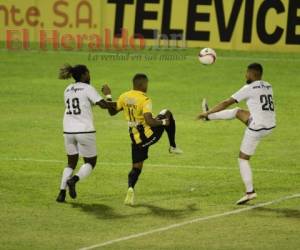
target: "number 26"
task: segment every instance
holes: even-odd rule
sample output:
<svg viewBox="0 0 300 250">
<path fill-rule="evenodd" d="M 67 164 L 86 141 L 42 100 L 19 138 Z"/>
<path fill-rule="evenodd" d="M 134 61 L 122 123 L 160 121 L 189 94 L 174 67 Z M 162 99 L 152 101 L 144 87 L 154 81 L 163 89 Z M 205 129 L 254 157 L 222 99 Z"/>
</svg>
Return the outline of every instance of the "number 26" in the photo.
<svg viewBox="0 0 300 250">
<path fill-rule="evenodd" d="M 274 106 L 273 99 L 272 95 L 261 95 L 260 97 L 260 101 L 263 105 L 262 106 L 262 110 L 265 111 L 274 111 Z"/>
</svg>

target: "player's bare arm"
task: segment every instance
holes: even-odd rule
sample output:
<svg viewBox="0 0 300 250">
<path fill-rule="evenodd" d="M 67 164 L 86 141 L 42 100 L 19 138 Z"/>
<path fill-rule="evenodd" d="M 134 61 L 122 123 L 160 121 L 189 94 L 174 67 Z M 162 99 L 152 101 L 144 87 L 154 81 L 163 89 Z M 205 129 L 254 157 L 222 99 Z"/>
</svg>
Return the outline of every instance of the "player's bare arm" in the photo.
<svg viewBox="0 0 300 250">
<path fill-rule="evenodd" d="M 144 114 L 145 122 L 151 127 L 158 127 L 163 125 L 164 126 L 168 126 L 170 123 L 169 119 L 164 119 L 154 118 L 152 114 L 152 113 L 149 112 Z"/>
<path fill-rule="evenodd" d="M 117 106 L 115 102 L 114 104 L 109 104 L 105 103 L 107 104 L 102 104 L 102 108 L 100 105 L 101 108 L 108 109 L 108 113 L 112 116 L 113 116 L 119 113 L 122 110 L 117 110 Z M 105 94 L 106 98 L 106 102 L 112 102 L 112 93 L 110 87 L 109 88 L 108 84 L 104 84 L 101 90 L 104 96 Z M 104 107 L 105 106 L 107 107 Z"/>
<path fill-rule="evenodd" d="M 117 111 L 116 106 L 117 108 L 117 103 L 112 101 L 102 100 L 96 103 L 96 106 L 97 104 L 100 108 L 104 109 L 108 109 L 110 111 L 114 112 L 114 114 L 116 114 L 120 111 Z"/>
</svg>

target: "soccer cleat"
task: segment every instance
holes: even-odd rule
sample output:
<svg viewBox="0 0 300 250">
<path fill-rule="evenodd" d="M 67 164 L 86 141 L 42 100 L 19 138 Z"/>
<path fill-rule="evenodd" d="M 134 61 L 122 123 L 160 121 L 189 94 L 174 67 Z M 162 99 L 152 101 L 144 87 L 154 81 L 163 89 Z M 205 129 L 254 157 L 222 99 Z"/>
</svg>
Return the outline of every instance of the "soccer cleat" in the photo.
<svg viewBox="0 0 300 250">
<path fill-rule="evenodd" d="M 76 176 L 73 176 L 72 178 L 67 181 L 67 183 L 69 190 L 69 194 L 72 199 L 75 199 L 77 196 L 76 190 L 75 185 L 76 187 L 76 182 L 77 182 L 74 177 Z"/>
<path fill-rule="evenodd" d="M 202 102 L 202 112 L 205 113 L 209 111 L 209 107 L 206 99 L 205 97 Z M 209 121 L 209 119 L 207 118 L 203 119 L 206 121 Z"/>
<path fill-rule="evenodd" d="M 172 145 L 169 149 L 169 153 L 172 154 L 182 154 L 183 152 L 180 148 L 176 147 L 172 147 Z"/>
<path fill-rule="evenodd" d="M 242 205 L 246 203 L 251 200 L 255 199 L 257 197 L 257 193 L 256 195 L 255 191 L 254 191 L 250 193 L 246 193 L 246 195 L 236 202 L 236 205 Z"/>
<path fill-rule="evenodd" d="M 66 194 L 66 190 L 60 190 L 59 194 L 56 200 L 57 202 L 61 202 L 59 203 L 65 202 Z"/>
<path fill-rule="evenodd" d="M 133 206 L 134 204 L 134 189 L 130 187 L 127 192 L 127 193 L 124 203 L 126 205 Z"/>
</svg>

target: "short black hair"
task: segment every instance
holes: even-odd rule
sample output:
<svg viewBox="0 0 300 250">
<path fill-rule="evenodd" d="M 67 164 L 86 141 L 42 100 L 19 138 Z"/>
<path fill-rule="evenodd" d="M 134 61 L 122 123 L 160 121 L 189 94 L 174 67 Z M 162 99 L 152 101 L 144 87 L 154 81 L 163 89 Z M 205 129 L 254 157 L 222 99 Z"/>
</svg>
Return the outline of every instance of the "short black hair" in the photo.
<svg viewBox="0 0 300 250">
<path fill-rule="evenodd" d="M 253 63 L 249 65 L 248 66 L 248 70 L 252 70 L 256 71 L 261 75 L 263 75 L 263 66 L 261 64 L 257 63 Z"/>
<path fill-rule="evenodd" d="M 140 73 L 136 74 L 133 78 L 133 80 L 132 80 L 134 85 L 140 83 L 141 80 L 148 80 L 148 79 L 147 75 L 142 73 Z"/>
</svg>

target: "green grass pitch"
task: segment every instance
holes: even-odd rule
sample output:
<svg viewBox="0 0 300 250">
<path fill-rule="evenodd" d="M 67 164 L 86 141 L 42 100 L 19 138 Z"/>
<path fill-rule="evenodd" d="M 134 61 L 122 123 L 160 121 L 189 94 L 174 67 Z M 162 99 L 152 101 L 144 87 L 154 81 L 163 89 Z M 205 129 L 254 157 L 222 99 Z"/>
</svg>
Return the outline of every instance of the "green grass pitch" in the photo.
<svg viewBox="0 0 300 250">
<path fill-rule="evenodd" d="M 251 205 L 272 201 L 282 197 L 300 193 L 300 132 L 299 127 L 300 59 L 298 54 L 281 54 L 217 51 L 219 58 L 214 66 L 201 66 L 197 59 L 197 50 L 161 52 L 145 51 L 141 62 L 132 58 L 128 61 L 103 58 L 98 54 L 98 60 L 90 60 L 87 52 L 9 52 L 2 50 L 0 54 L 1 77 L 0 100 L 1 107 L 0 146 L 0 249 L 10 250 L 25 249 L 78 249 L 202 217 L 219 214 L 239 209 L 234 203 L 242 195 L 244 190 L 237 164 L 237 156 L 244 129 L 243 125 L 237 121 L 225 121 L 204 123 L 193 120 L 200 109 L 201 98 L 206 96 L 211 104 L 228 97 L 243 85 L 246 65 L 254 61 L 261 62 L 265 68 L 264 79 L 272 83 L 274 87 L 278 128 L 261 143 L 252 162 L 254 177 L 258 198 Z M 185 152 L 180 156 L 169 155 L 166 135 L 150 151 L 150 158 L 145 164 L 144 170 L 136 187 L 136 207 L 125 207 L 123 203 L 127 188 L 127 174 L 131 166 L 130 143 L 126 123 L 121 115 L 111 118 L 105 111 L 95 108 L 94 112 L 99 156 L 98 165 L 90 177 L 78 185 L 78 197 L 75 201 L 68 198 L 67 204 L 57 204 L 55 200 L 58 190 L 62 171 L 66 163 L 62 137 L 63 91 L 69 82 L 57 80 L 58 68 L 65 62 L 87 64 L 91 72 L 93 85 L 100 90 L 100 86 L 107 82 L 112 88 L 114 97 L 131 88 L 131 77 L 138 72 L 144 72 L 150 76 L 149 96 L 153 99 L 155 114 L 165 107 L 173 110 L 177 124 L 177 143 Z M 300 199 L 296 198 L 228 216 L 201 221 L 165 231 L 118 242 L 97 249 L 280 249 L 298 249 L 300 245 Z M 183 60 L 164 61 L 153 58 L 149 60 L 150 56 L 158 57 L 162 54 L 184 56 Z"/>
</svg>

